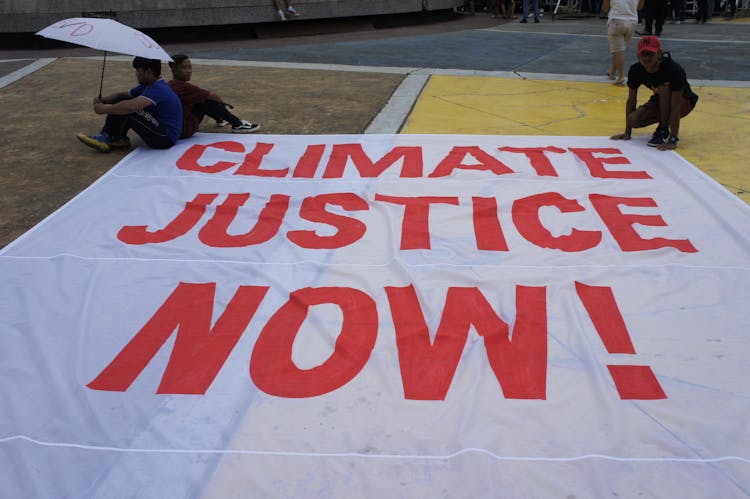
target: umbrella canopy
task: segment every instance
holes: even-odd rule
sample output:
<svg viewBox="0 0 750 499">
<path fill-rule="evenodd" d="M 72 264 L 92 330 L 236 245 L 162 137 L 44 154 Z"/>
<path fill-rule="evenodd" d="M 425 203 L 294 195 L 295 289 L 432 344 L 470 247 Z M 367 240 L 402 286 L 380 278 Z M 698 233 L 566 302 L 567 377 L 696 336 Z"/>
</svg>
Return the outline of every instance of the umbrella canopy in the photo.
<svg viewBox="0 0 750 499">
<path fill-rule="evenodd" d="M 164 61 L 172 61 L 171 57 L 149 36 L 135 29 L 111 19 L 101 18 L 69 18 L 57 22 L 41 30 L 35 34 L 48 38 L 63 41 L 105 51 L 136 56 Z"/>
<path fill-rule="evenodd" d="M 107 52 L 112 52 L 165 61 L 172 61 L 171 57 L 149 36 L 135 29 L 111 19 L 103 18 L 70 18 L 59 21 L 41 30 L 35 34 L 48 38 L 63 41 L 105 51 L 100 84 L 99 95 L 101 99 Z"/>
</svg>

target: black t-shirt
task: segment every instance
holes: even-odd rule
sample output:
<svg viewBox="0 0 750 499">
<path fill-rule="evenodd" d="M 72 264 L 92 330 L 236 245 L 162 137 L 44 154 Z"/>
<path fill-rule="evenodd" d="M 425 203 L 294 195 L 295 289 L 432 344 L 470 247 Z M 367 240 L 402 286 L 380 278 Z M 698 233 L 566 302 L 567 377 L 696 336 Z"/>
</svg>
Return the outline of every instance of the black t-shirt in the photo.
<svg viewBox="0 0 750 499">
<path fill-rule="evenodd" d="M 629 88 L 636 89 L 642 84 L 654 92 L 652 98 L 658 98 L 658 89 L 662 84 L 667 84 L 672 91 L 682 91 L 683 97 L 689 100 L 692 106 L 696 104 L 698 97 L 692 90 L 687 80 L 686 74 L 683 68 L 677 63 L 667 56 L 663 56 L 660 62 L 659 69 L 654 73 L 648 73 L 642 64 L 639 62 L 632 65 L 629 70 L 627 84 Z"/>
</svg>

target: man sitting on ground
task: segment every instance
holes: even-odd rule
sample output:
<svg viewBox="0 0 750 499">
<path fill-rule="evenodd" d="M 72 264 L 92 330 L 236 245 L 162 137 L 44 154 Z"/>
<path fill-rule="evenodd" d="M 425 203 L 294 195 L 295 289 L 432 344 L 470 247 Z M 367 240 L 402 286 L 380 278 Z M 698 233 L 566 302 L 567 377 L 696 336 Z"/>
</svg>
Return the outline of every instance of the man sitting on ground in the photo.
<svg viewBox="0 0 750 499">
<path fill-rule="evenodd" d="M 626 132 L 610 137 L 615 140 L 630 140 L 632 128 L 641 128 L 658 122 L 658 126 L 648 144 L 661 150 L 676 149 L 681 119 L 694 109 L 699 97 L 691 90 L 684 69 L 670 58 L 669 53 L 663 53 L 659 39 L 655 36 L 644 36 L 639 41 L 637 51 L 638 63 L 633 64 L 629 69 L 627 84 L 629 91 L 626 107 Z M 652 90 L 653 94 L 645 104 L 637 107 L 637 91 L 641 84 Z"/>
<path fill-rule="evenodd" d="M 216 120 L 219 127 L 231 123 L 233 133 L 252 133 L 260 130 L 260 125 L 240 119 L 228 111 L 225 103 L 220 96 L 208 90 L 189 83 L 192 75 L 192 67 L 191 62 L 187 55 L 181 54 L 172 55 L 173 62 L 169 63 L 174 79 L 168 82 L 169 86 L 177 95 L 182 104 L 183 112 L 183 121 L 181 138 L 188 138 L 198 131 L 202 119 L 206 115 Z"/>
<path fill-rule="evenodd" d="M 161 76 L 161 61 L 137 57 L 131 63 L 136 70 L 136 77 L 139 85 L 128 91 L 115 93 L 102 98 L 94 98 L 94 111 L 98 114 L 106 114 L 105 124 L 99 135 L 78 134 L 77 138 L 86 145 L 102 152 L 108 152 L 112 149 L 130 147 L 130 142 L 126 132 L 132 129 L 141 137 L 148 146 L 157 149 L 165 149 L 171 147 L 179 139 L 182 126 L 182 107 L 178 98 Z"/>
</svg>

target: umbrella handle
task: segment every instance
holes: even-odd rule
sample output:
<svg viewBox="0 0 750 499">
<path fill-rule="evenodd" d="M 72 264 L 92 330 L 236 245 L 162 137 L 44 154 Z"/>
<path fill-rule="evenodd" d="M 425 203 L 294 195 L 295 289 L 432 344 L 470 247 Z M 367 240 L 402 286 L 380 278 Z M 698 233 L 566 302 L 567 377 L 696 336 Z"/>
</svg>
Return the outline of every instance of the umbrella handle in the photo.
<svg viewBox="0 0 750 499">
<path fill-rule="evenodd" d="M 107 51 L 104 51 L 104 57 L 102 66 L 102 70 L 100 83 L 99 96 L 100 101 L 102 97 L 103 80 L 104 76 L 104 72 L 106 61 Z"/>
</svg>

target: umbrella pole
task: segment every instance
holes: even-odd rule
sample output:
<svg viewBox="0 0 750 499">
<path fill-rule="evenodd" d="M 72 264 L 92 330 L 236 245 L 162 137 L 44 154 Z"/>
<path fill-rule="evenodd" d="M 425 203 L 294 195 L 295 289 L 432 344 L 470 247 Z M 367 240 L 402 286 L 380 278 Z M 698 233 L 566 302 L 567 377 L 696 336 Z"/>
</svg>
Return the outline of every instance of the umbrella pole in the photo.
<svg viewBox="0 0 750 499">
<path fill-rule="evenodd" d="M 103 82 L 105 65 L 106 63 L 107 51 L 104 51 L 104 57 L 102 66 L 102 70 L 100 83 L 99 98 L 101 101 L 102 95 Z"/>
</svg>

